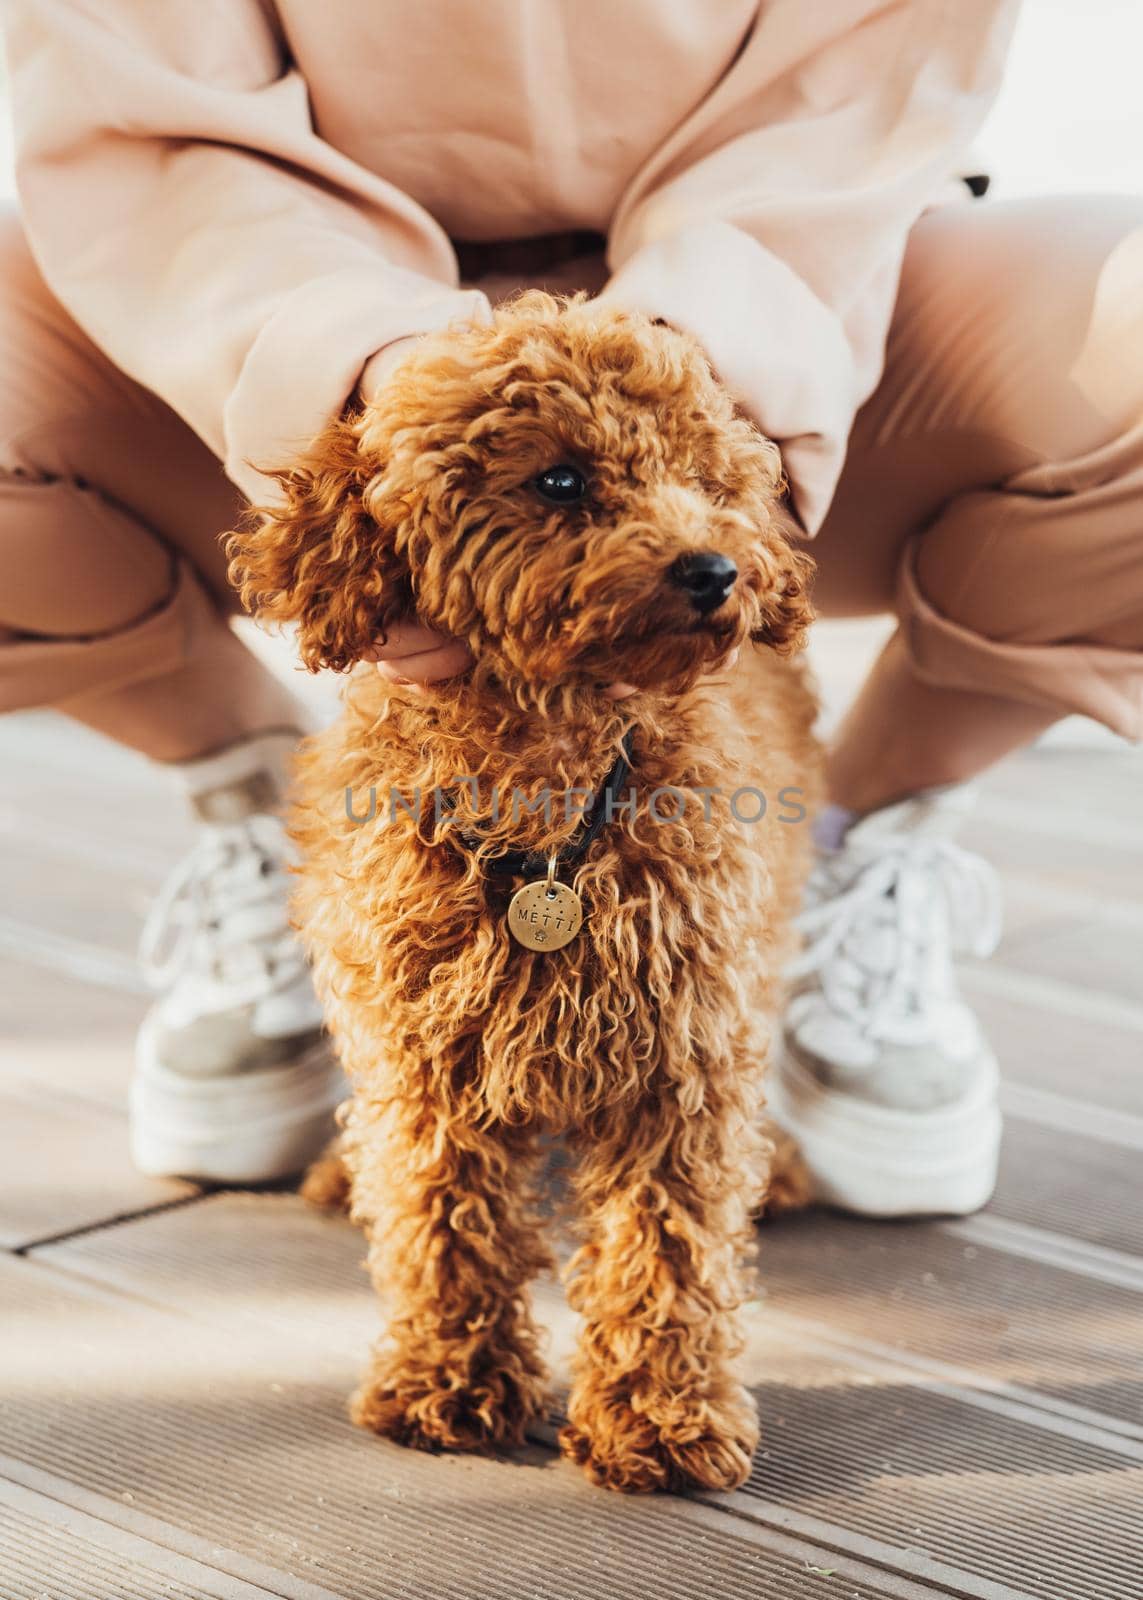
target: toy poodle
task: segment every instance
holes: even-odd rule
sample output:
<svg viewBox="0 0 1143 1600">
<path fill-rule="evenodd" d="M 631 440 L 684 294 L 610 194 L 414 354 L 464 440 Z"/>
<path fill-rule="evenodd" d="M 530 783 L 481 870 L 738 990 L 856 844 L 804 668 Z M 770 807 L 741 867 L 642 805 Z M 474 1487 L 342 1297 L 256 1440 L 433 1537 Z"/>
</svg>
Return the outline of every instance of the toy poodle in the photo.
<svg viewBox="0 0 1143 1600">
<path fill-rule="evenodd" d="M 767 1180 L 762 1077 L 808 851 L 817 776 L 813 697 L 799 654 L 809 620 L 809 561 L 786 532 L 779 451 L 734 406 L 693 339 L 659 322 L 588 299 L 529 291 L 495 311 L 492 322 L 423 338 L 373 403 L 330 424 L 304 460 L 278 475 L 282 498 L 229 538 L 233 575 L 251 611 L 296 625 L 305 664 L 342 671 L 364 662 L 396 618 L 410 615 L 471 645 L 472 670 L 431 688 L 392 682 L 364 664 L 348 680 L 342 717 L 303 749 L 293 831 L 303 856 L 297 912 L 352 1092 L 343 1130 L 352 1215 L 363 1225 L 389 1324 L 352 1406 L 356 1420 L 384 1436 L 418 1447 L 475 1450 L 513 1447 L 544 1410 L 545 1375 L 526 1286 L 551 1264 L 537 1183 L 541 1138 L 558 1134 L 570 1150 L 577 1249 L 566 1270 L 568 1297 L 583 1320 L 562 1448 L 597 1483 L 621 1490 L 732 1488 L 746 1477 L 757 1437 L 755 1406 L 735 1371 L 752 1211 Z"/>
</svg>

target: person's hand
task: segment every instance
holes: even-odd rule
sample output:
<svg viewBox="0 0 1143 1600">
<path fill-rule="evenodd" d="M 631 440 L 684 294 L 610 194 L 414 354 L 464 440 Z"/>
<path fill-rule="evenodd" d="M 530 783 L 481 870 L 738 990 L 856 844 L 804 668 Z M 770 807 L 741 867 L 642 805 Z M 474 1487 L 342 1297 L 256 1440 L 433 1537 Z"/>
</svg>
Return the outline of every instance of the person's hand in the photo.
<svg viewBox="0 0 1143 1600">
<path fill-rule="evenodd" d="M 394 683 L 419 688 L 457 676 L 466 671 L 473 661 L 472 653 L 464 642 L 432 630 L 414 619 L 400 619 L 392 625 L 384 643 L 379 643 L 361 659 L 375 663 L 380 673 Z M 607 685 L 603 692 L 606 698 L 617 702 L 638 693 L 637 686 L 617 680 Z M 739 653 L 736 649 L 721 667 L 727 669 L 734 665 Z"/>
<path fill-rule="evenodd" d="M 457 676 L 467 670 L 474 660 L 468 646 L 462 642 L 428 628 L 414 619 L 400 619 L 391 626 L 384 643 L 379 643 L 363 659 L 375 663 L 380 673 L 391 681 L 405 686 L 422 687 Z M 636 686 L 624 683 L 612 683 L 603 692 L 612 700 L 624 699 L 637 692 Z"/>
<path fill-rule="evenodd" d="M 423 686 L 457 676 L 467 670 L 473 660 L 470 650 L 464 642 L 434 631 L 412 618 L 397 620 L 389 629 L 385 641 L 379 642 L 363 659 L 374 662 L 381 674 L 396 683 Z"/>
<path fill-rule="evenodd" d="M 406 336 L 395 340 L 375 353 L 364 366 L 357 385 L 357 395 L 360 402 L 367 406 L 377 397 L 388 382 L 393 372 L 416 347 L 420 341 L 417 336 Z"/>
</svg>

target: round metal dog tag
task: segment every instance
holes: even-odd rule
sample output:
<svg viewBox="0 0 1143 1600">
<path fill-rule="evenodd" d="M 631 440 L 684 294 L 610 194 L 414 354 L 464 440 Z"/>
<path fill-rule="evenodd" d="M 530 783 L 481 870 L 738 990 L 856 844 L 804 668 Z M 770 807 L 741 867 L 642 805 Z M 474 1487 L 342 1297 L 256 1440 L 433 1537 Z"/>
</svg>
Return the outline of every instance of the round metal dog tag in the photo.
<svg viewBox="0 0 1143 1600">
<path fill-rule="evenodd" d="M 509 931 L 520 944 L 532 950 L 542 951 L 562 948 L 575 938 L 583 923 L 582 901 L 573 889 L 557 881 L 550 873 L 547 879 L 530 883 L 520 888 L 511 899 L 507 916 Z"/>
</svg>

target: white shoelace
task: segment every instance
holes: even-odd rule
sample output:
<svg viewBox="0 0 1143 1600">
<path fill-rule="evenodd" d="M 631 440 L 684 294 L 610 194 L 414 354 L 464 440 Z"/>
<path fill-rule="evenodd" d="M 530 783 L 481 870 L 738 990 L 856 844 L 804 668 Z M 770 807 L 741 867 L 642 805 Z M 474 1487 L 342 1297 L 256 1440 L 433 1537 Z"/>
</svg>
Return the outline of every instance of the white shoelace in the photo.
<svg viewBox="0 0 1143 1600">
<path fill-rule="evenodd" d="M 792 979 L 815 977 L 830 1012 L 842 1016 L 866 1038 L 902 1044 L 922 1043 L 931 1036 L 936 1010 L 955 995 L 951 963 L 952 954 L 990 955 L 1001 933 L 1001 899 L 997 875 L 984 859 L 946 840 L 921 838 L 905 833 L 887 835 L 870 844 L 868 858 L 853 865 L 853 846 L 821 861 L 810 882 L 811 903 L 797 921 L 808 943 L 789 971 Z"/>
<path fill-rule="evenodd" d="M 297 979 L 304 971 L 304 958 L 288 921 L 288 849 L 281 823 L 271 815 L 255 815 L 235 824 L 206 825 L 194 848 L 166 879 L 146 919 L 140 940 L 139 963 L 149 985 L 164 990 L 188 974 L 232 994 L 233 1004 L 244 1004 Z"/>
</svg>

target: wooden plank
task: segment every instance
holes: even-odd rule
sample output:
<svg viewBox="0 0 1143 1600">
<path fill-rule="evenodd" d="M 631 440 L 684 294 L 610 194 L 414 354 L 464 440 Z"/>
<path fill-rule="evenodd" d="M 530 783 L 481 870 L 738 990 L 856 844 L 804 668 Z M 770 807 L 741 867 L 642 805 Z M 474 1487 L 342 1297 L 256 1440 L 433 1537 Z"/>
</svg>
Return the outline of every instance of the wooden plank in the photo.
<svg viewBox="0 0 1143 1600">
<path fill-rule="evenodd" d="M 645 1600 L 706 1600 L 712 1589 L 751 1600 L 919 1600 L 926 1588 L 854 1561 L 813 1560 L 815 1550 L 703 1505 L 683 1501 L 628 1499 L 590 1488 L 577 1470 L 533 1445 L 509 1460 L 426 1455 L 370 1437 L 348 1424 L 343 1402 L 357 1366 L 338 1350 L 283 1338 L 277 1316 L 236 1315 L 233 1295 L 187 1316 L 88 1285 L 37 1262 L 0 1258 L 0 1296 L 10 1311 L 0 1322 L 0 1366 L 6 1374 L 2 1476 L 50 1475 L 55 1496 L 177 1552 L 189 1535 L 219 1570 L 251 1582 L 247 1561 L 287 1577 L 291 1596 L 302 1583 L 349 1600 L 428 1596 L 436 1600 Z M 248 1274 L 245 1297 L 270 1311 L 273 1298 Z"/>
<path fill-rule="evenodd" d="M 197 1192 L 194 1186 L 180 1181 L 145 1178 L 130 1163 L 125 1117 L 112 1110 L 34 1087 L 0 1086 L 0 1167 L 5 1177 L 0 1189 L 0 1247 L 19 1250 L 45 1239 L 188 1198 Z"/>
<path fill-rule="evenodd" d="M 770 1270 L 782 1227 L 763 1234 L 763 1298 L 750 1309 L 747 1372 L 759 1395 L 765 1437 L 747 1495 L 734 1503 L 745 1514 L 850 1559 L 888 1563 L 904 1578 L 978 1596 L 1019 1593 L 1032 1565 L 1044 1565 L 1060 1584 L 1100 1556 L 1101 1499 L 1126 1481 L 1143 1490 L 1143 1447 L 1037 1409 L 1038 1396 L 972 1390 L 972 1383 L 939 1382 L 886 1359 L 871 1363 L 841 1347 L 825 1349 L 770 1306 L 799 1308 L 781 1273 Z M 44 1249 L 35 1258 L 128 1295 L 142 1295 L 205 1323 L 256 1328 L 276 1348 L 297 1345 L 300 1364 L 316 1378 L 334 1361 L 355 1370 L 380 1320 L 361 1267 L 362 1243 L 344 1221 L 307 1213 L 293 1197 L 217 1196 L 201 1204 Z M 556 1346 L 557 1379 L 564 1377 L 574 1323 L 558 1291 L 547 1285 L 537 1297 L 538 1311 Z M 998 1524 L 973 1544 L 984 1506 L 1000 1492 L 1019 1535 L 1010 1537 Z M 1040 1270 L 1033 1263 L 1007 1263 L 1016 1284 Z"/>
</svg>

